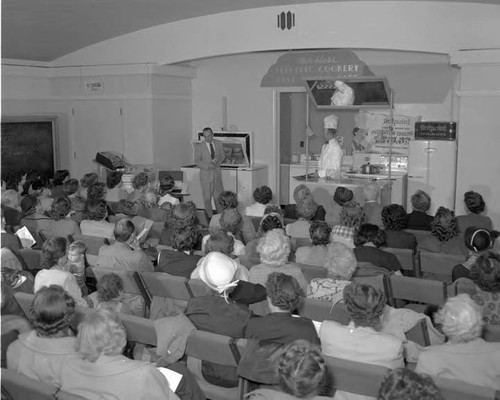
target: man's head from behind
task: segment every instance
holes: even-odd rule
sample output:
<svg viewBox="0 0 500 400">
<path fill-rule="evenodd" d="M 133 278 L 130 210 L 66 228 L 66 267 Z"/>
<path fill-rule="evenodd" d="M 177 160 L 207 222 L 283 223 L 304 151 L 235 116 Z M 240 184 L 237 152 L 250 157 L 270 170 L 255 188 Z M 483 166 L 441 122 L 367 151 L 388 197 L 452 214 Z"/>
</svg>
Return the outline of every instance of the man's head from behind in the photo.
<svg viewBox="0 0 500 400">
<path fill-rule="evenodd" d="M 135 228 L 133 223 L 130 220 L 126 219 L 121 219 L 115 223 L 114 232 L 115 239 L 119 242 L 127 242 L 130 238 L 134 232 Z"/>
</svg>

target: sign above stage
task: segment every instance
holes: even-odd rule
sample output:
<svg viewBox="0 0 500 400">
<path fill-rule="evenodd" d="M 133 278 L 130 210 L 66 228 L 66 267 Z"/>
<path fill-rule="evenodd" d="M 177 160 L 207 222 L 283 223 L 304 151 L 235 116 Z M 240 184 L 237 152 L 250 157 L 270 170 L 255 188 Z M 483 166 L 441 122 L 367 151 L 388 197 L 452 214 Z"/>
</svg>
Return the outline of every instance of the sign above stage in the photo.
<svg viewBox="0 0 500 400">
<path fill-rule="evenodd" d="M 290 52 L 279 57 L 275 64 L 271 66 L 261 82 L 261 87 L 281 87 L 304 86 L 305 80 L 333 80 L 347 78 L 374 76 L 367 65 L 352 51 L 348 50 L 328 50 L 324 51 Z"/>
</svg>

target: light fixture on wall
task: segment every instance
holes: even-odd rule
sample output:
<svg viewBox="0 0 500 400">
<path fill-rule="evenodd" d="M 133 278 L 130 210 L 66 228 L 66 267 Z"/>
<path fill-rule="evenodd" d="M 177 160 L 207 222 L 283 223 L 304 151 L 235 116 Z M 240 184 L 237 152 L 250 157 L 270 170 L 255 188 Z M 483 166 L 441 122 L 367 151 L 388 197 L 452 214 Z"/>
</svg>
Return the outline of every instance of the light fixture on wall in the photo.
<svg viewBox="0 0 500 400">
<path fill-rule="evenodd" d="M 277 15 L 277 25 L 278 29 L 284 30 L 286 29 L 290 30 L 291 28 L 295 26 L 295 14 L 290 11 L 287 12 L 283 11 Z"/>
</svg>

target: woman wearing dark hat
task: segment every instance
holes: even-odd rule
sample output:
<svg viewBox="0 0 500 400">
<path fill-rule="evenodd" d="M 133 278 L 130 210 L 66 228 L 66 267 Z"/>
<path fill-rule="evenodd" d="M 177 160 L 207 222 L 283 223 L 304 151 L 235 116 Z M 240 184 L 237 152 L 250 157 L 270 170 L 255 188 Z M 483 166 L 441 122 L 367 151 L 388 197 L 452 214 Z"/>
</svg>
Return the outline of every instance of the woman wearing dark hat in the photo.
<svg viewBox="0 0 500 400">
<path fill-rule="evenodd" d="M 333 226 L 340 224 L 340 216 L 342 209 L 346 203 L 350 202 L 354 196 L 353 190 L 340 186 L 336 188 L 333 198 L 333 206 L 328 209 L 325 216 L 325 221 Z"/>
</svg>

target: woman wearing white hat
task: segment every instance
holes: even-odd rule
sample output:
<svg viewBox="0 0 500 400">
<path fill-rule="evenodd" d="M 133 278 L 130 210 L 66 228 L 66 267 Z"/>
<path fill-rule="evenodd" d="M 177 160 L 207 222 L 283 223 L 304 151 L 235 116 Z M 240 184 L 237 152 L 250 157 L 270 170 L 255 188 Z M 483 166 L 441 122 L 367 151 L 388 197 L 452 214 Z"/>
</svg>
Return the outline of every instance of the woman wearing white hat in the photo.
<svg viewBox="0 0 500 400">
<path fill-rule="evenodd" d="M 325 132 L 324 135 L 326 143 L 323 145 L 322 150 L 318 164 L 318 174 L 320 178 L 335 179 L 340 178 L 341 166 L 343 151 L 336 138 L 338 122 L 338 117 L 334 114 L 324 117 L 324 128 Z"/>
</svg>

